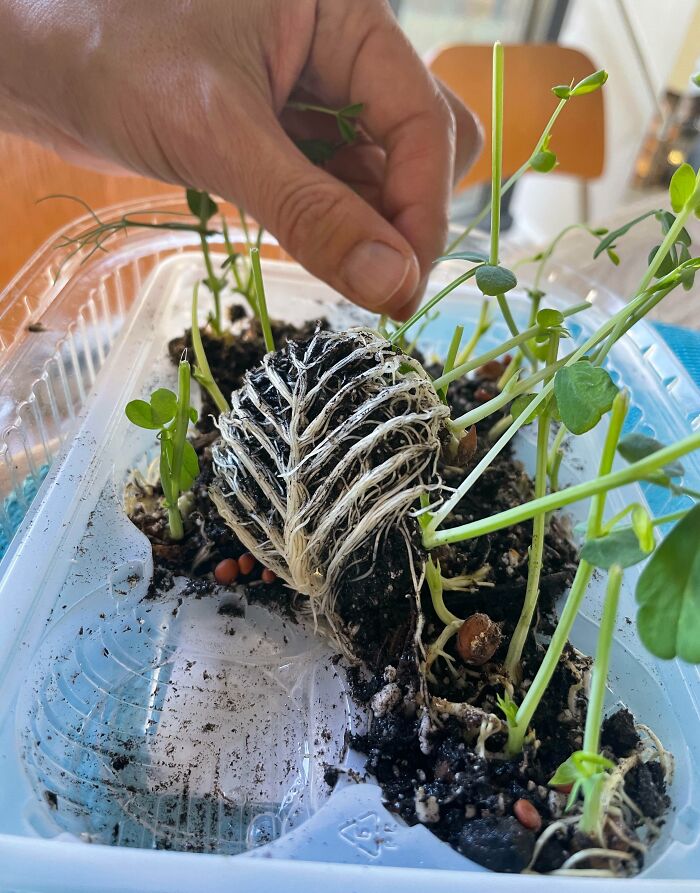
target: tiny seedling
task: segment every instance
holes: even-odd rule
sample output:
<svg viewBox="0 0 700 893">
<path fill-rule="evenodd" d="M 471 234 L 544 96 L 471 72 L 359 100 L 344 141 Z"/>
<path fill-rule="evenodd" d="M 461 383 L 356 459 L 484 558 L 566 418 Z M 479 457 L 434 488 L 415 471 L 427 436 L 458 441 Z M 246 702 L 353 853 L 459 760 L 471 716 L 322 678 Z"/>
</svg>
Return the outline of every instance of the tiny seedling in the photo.
<svg viewBox="0 0 700 893">
<path fill-rule="evenodd" d="M 142 428 L 156 431 L 160 446 L 160 479 L 168 515 L 168 521 L 171 538 L 176 541 L 184 537 L 183 521 L 178 502 L 180 495 L 190 489 L 199 472 L 199 464 L 196 452 L 187 438 L 189 423 L 197 421 L 198 411 L 190 405 L 190 363 L 183 359 L 179 364 L 178 375 L 178 394 L 166 388 L 158 388 L 152 393 L 149 401 L 138 399 L 130 401 L 125 408 L 126 415 L 133 424 Z"/>
<path fill-rule="evenodd" d="M 311 162 L 318 165 L 322 165 L 331 160 L 338 150 L 346 146 L 352 145 L 357 141 L 358 132 L 356 123 L 364 108 L 364 103 L 356 103 L 345 106 L 339 109 L 334 109 L 320 105 L 301 101 L 289 101 L 286 107 L 294 111 L 315 113 L 334 117 L 340 138 L 336 141 L 318 138 L 296 140 L 296 145 Z"/>
<path fill-rule="evenodd" d="M 191 321 L 192 344 L 196 363 L 192 371 L 193 376 L 200 386 L 208 392 L 217 408 L 221 412 L 226 412 L 229 408 L 227 401 L 213 377 L 204 348 L 198 321 L 198 291 L 199 283 L 196 283 L 193 290 Z"/>
</svg>

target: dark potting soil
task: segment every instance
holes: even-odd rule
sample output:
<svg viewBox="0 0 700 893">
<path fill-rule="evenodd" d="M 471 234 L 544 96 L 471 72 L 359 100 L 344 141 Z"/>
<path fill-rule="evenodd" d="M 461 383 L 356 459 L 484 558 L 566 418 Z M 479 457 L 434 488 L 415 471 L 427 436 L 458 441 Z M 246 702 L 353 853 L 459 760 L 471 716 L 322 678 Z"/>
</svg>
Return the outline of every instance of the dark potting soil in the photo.
<svg viewBox="0 0 700 893">
<path fill-rule="evenodd" d="M 419 717 L 421 683 L 414 644 L 416 621 L 415 597 L 405 538 L 394 530 L 380 546 L 373 572 L 368 576 L 373 546 L 368 544 L 337 594 L 336 606 L 363 664 L 348 672 L 356 699 L 368 706 L 390 682 L 401 693 L 386 711 L 376 709 L 367 735 L 353 739 L 353 746 L 367 755 L 367 769 L 380 783 L 387 806 L 410 824 L 423 823 L 462 854 L 492 870 L 518 872 L 530 864 L 538 835 L 565 812 L 566 794 L 547 787 L 556 767 L 582 745 L 586 701 L 581 681 L 591 662 L 568 645 L 535 718 L 537 745 L 527 745 L 523 759 L 503 760 L 504 733 L 489 736 L 481 756 L 457 719 L 445 715 L 426 748 Z M 435 554 L 445 578 L 472 574 L 475 583 L 467 592 L 444 592 L 445 605 L 459 617 L 483 612 L 500 625 L 503 641 L 489 663 L 482 667 L 463 667 L 455 650 L 454 637 L 445 649 L 462 669 L 455 680 L 441 659 L 433 667 L 431 694 L 499 715 L 495 697 L 504 689 L 495 672 L 504 658 L 508 642 L 519 616 L 526 586 L 531 526 L 530 522 L 440 549 Z M 150 598 L 171 587 L 174 574 L 192 577 L 191 596 L 203 598 L 214 585 L 212 572 L 221 559 L 241 557 L 245 550 L 222 520 L 207 493 L 213 478 L 211 446 L 216 434 L 210 415 L 216 412 L 206 394 L 195 443 L 202 469 L 193 489 L 193 499 L 182 543 L 169 541 L 165 511 L 158 508 L 159 489 L 137 503 L 132 519 L 152 541 L 155 569 Z M 523 653 L 523 681 L 518 702 L 538 667 L 556 618 L 554 604 L 570 585 L 577 557 L 565 520 L 554 517 L 546 537 L 537 616 Z M 532 482 L 509 449 L 505 449 L 447 519 L 449 525 L 468 523 L 532 498 Z M 258 323 L 238 318 L 235 336 L 215 339 L 201 332 L 214 378 L 225 394 L 239 386 L 246 371 L 266 353 Z M 660 763 L 638 764 L 626 777 L 625 790 L 649 817 L 658 818 L 669 805 Z M 603 751 L 612 758 L 627 756 L 640 746 L 632 715 L 623 709 L 605 721 L 602 734 Z M 281 581 L 262 583 L 262 568 L 257 562 L 251 573 L 237 581 L 248 584 L 248 600 L 261 600 L 294 617 L 296 596 Z M 534 867 L 538 871 L 556 870 L 571 854 L 592 844 L 565 827 L 543 846 Z M 462 414 L 497 393 L 492 368 L 485 376 L 453 384 L 449 392 L 454 414 Z M 421 595 L 424 624 L 422 642 L 431 643 L 442 629 L 426 589 Z M 526 827 L 513 813 L 519 799 L 530 802 L 540 816 L 541 828 Z M 309 338 L 314 326 L 299 330 L 273 323 L 276 344 Z M 477 462 L 489 446 L 488 431 L 498 417 L 477 425 L 476 450 L 469 464 Z M 443 464 L 439 471 L 447 487 L 458 486 L 465 469 Z M 424 556 L 416 523 L 410 520 L 415 566 L 420 567 Z M 168 345 L 174 362 L 190 342 L 190 333 Z"/>
</svg>

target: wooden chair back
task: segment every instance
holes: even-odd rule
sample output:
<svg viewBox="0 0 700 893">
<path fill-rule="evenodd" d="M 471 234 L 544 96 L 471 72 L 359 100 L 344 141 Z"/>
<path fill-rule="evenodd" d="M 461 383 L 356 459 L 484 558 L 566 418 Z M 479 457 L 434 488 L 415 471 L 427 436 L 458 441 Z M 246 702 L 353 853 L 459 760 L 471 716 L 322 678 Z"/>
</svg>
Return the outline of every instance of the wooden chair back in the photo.
<svg viewBox="0 0 700 893">
<path fill-rule="evenodd" d="M 597 69 L 585 54 L 577 50 L 553 44 L 524 44 L 505 46 L 503 175 L 508 178 L 529 157 L 558 101 L 551 91 L 552 86 L 579 81 Z M 428 61 L 431 71 L 468 105 L 482 121 L 485 139 L 484 150 L 473 167 L 458 184 L 457 191 L 491 179 L 491 93 L 492 49 L 489 45 L 449 45 L 436 51 Z M 586 180 L 598 177 L 603 172 L 605 144 L 603 91 L 599 90 L 587 95 L 572 98 L 560 115 L 553 131 L 551 147 L 558 157 L 556 172 L 570 174 Z"/>
</svg>

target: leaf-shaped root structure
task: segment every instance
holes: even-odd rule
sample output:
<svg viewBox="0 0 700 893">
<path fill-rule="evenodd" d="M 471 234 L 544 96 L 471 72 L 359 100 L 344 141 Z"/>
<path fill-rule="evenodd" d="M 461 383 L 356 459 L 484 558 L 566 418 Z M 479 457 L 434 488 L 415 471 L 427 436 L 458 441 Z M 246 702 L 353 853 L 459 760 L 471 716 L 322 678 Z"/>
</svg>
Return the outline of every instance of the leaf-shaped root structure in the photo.
<svg viewBox="0 0 700 893">
<path fill-rule="evenodd" d="M 369 574 L 372 568 L 358 567 L 357 550 L 371 542 L 375 557 L 383 536 L 416 506 L 420 495 L 440 486 L 437 464 L 449 410 L 440 400 L 422 365 L 371 330 L 358 329 L 340 333 L 317 330 L 310 340 L 288 343 L 284 349 L 267 355 L 261 365 L 247 374 L 243 386 L 232 394 L 231 410 L 218 419 L 221 438 L 212 451 L 217 476 L 210 492 L 218 510 L 241 542 L 267 567 L 310 600 L 310 608 L 316 618 L 324 617 L 345 652 L 353 652 L 334 609 L 336 591 L 345 574 Z"/>
</svg>

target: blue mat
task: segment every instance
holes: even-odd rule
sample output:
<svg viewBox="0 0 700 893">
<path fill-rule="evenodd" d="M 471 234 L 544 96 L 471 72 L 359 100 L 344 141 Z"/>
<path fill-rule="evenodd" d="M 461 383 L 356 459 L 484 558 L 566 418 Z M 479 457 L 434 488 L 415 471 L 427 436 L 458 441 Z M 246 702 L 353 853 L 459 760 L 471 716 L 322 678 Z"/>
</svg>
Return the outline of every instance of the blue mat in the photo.
<svg viewBox="0 0 700 893">
<path fill-rule="evenodd" d="M 689 373 L 698 388 L 700 388 L 700 332 L 662 323 L 654 323 L 654 328 L 658 331 Z"/>
</svg>

